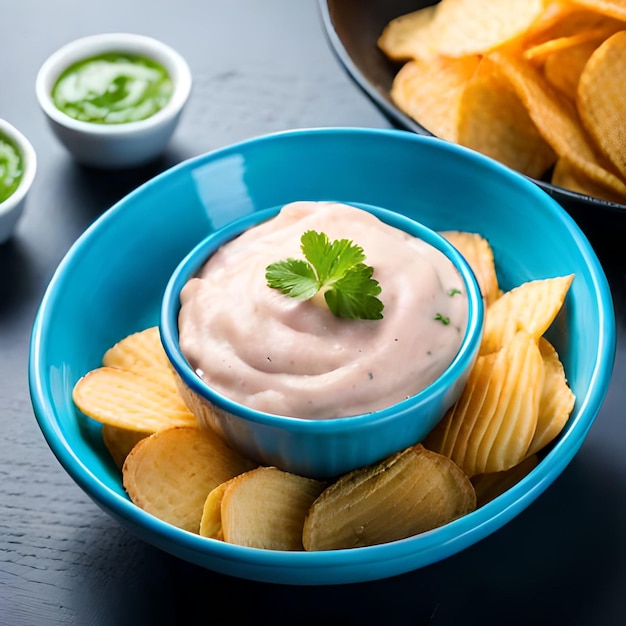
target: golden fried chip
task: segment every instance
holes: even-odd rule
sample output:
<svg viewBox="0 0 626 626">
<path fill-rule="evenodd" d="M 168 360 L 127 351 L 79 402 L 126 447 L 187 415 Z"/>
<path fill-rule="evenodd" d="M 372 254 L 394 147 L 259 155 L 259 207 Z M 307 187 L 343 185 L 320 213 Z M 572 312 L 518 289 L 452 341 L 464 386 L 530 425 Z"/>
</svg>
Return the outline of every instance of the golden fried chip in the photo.
<svg viewBox="0 0 626 626">
<path fill-rule="evenodd" d="M 188 531 L 198 533 L 204 505 L 208 495 L 215 487 L 239 474 L 252 469 L 253 463 L 230 448 L 216 435 L 196 428 L 176 427 L 157 432 L 139 442 L 127 457 L 123 467 L 123 484 L 131 500 L 138 506 L 161 520 Z"/>
<path fill-rule="evenodd" d="M 562 52 L 588 44 L 597 43 L 609 37 L 613 33 L 613 29 L 601 28 L 594 29 L 587 29 L 578 33 L 549 40 L 540 44 L 535 45 L 525 50 L 524 56 L 527 60 L 540 61 L 544 61 L 552 55 L 558 52 Z"/>
<path fill-rule="evenodd" d="M 485 58 L 462 92 L 458 108 L 457 129 L 457 143 L 482 153 L 530 177 L 539 178 L 556 161 L 556 154 L 537 129 L 526 108 L 508 82 L 500 76 L 495 65 Z"/>
<path fill-rule="evenodd" d="M 471 481 L 475 489 L 477 500 L 477 507 L 483 506 L 503 493 L 512 487 L 533 470 L 538 465 L 539 460 L 536 454 L 528 457 L 510 469 L 499 472 L 480 474 L 472 477 Z"/>
<path fill-rule="evenodd" d="M 459 59 L 450 59 L 438 57 L 430 61 L 415 60 L 407 63 L 402 67 L 394 79 L 390 94 L 393 101 L 401 110 L 414 119 L 435 136 L 450 141 L 457 142 L 457 122 L 459 102 L 466 85 L 478 66 L 479 56 L 469 56 Z"/>
<path fill-rule="evenodd" d="M 626 183 L 610 171 L 594 149 L 579 120 L 576 110 L 550 85 L 542 74 L 528 62 L 501 51 L 495 51 L 488 56 L 495 62 L 525 105 L 538 130 L 559 156 L 566 158 L 579 170 L 585 173 L 589 178 L 626 196 Z"/>
<path fill-rule="evenodd" d="M 577 95 L 578 111 L 585 127 L 598 146 L 620 173 L 622 177 L 626 176 L 626 83 L 622 78 L 626 70 L 626 29 L 610 37 L 595 50 L 586 64 L 580 76 Z"/>
<path fill-rule="evenodd" d="M 437 6 L 432 25 L 432 37 L 436 44 L 436 51 L 443 56 L 460 57 L 473 54 L 483 54 L 506 44 L 521 36 L 541 17 L 546 4 L 544 0 L 512 0 L 496 2 L 492 0 L 442 0 Z"/>
<path fill-rule="evenodd" d="M 105 366 L 124 370 L 148 377 L 173 390 L 177 389 L 169 361 L 161 342 L 158 327 L 154 326 L 127 336 L 106 351 L 102 363 Z"/>
<path fill-rule="evenodd" d="M 325 482 L 292 474 L 274 467 L 259 467 L 240 475 L 229 481 L 223 487 L 218 487 L 215 493 L 209 496 L 214 501 L 205 505 L 205 514 L 214 521 L 203 521 L 206 532 L 210 527 L 214 533 L 217 527 L 216 520 L 218 513 L 215 506 L 219 502 L 219 523 L 224 542 L 264 549 L 294 551 L 303 549 L 302 538 L 304 520 L 311 505 L 325 487 Z"/>
<path fill-rule="evenodd" d="M 440 232 L 451 244 L 455 246 L 464 257 L 472 269 L 475 275 L 485 302 L 488 306 L 501 295 L 496 272 L 493 250 L 486 239 L 479 234 L 463 231 L 444 231 Z"/>
<path fill-rule="evenodd" d="M 430 28 L 436 7 L 429 6 L 398 17 L 389 22 L 378 39 L 377 44 L 389 59 L 397 61 L 405 61 L 413 59 L 420 59 L 427 60 L 434 57 L 433 43 L 430 37 Z"/>
<path fill-rule="evenodd" d="M 545 60 L 543 67 L 543 72 L 546 80 L 570 101 L 575 103 L 577 95 L 578 83 L 583 69 L 591 55 L 601 42 L 597 40 L 591 40 L 580 45 L 554 52 Z"/>
<path fill-rule="evenodd" d="M 626 197 L 615 192 L 610 189 L 606 189 L 594 181 L 588 179 L 584 173 L 576 171 L 573 166 L 566 159 L 560 158 L 554 167 L 551 179 L 552 184 L 572 191 L 619 204 L 626 204 Z"/>
<path fill-rule="evenodd" d="M 554 440 L 563 429 L 574 407 L 575 401 L 575 395 L 568 386 L 563 366 L 555 349 L 545 338 L 541 338 L 539 346 L 544 364 L 544 379 L 536 430 L 527 453 L 532 455 L 538 452 Z"/>
<path fill-rule="evenodd" d="M 567 293 L 574 278 L 574 274 L 565 276 L 528 281 L 505 293 L 488 308 L 486 312 L 483 337 L 480 352 L 484 354 L 498 351 L 511 339 L 512 333 L 523 330 L 537 341 L 549 327 L 563 306 Z"/>
<path fill-rule="evenodd" d="M 160 381 L 128 371 L 109 367 L 101 367 L 89 372 L 76 383 L 73 390 L 73 401 L 84 414 L 97 421 L 129 430 L 148 432 L 154 432 L 172 426 L 197 426 L 196 419 L 186 406 L 178 393 L 170 388 L 162 385 Z"/>
<path fill-rule="evenodd" d="M 623 0 L 572 0 L 573 4 L 580 6 L 609 17 L 624 21 L 626 20 L 626 5 Z"/>
<path fill-rule="evenodd" d="M 415 535 L 445 524 L 473 510 L 476 503 L 474 490 L 467 476 L 446 457 L 432 452 L 417 444 L 368 467 L 358 469 L 343 476 L 327 488 L 312 505 L 304 523 L 303 543 L 306 550 L 327 550 L 357 547 L 384 543 Z"/>
<path fill-rule="evenodd" d="M 523 330 L 495 355 L 480 356 L 459 399 L 424 442 L 425 447 L 450 457 L 469 477 L 482 473 L 504 471 L 514 466 L 527 456 L 527 452 L 536 428 L 543 381 L 543 362 L 536 340 Z"/>
<path fill-rule="evenodd" d="M 117 467 L 121 469 L 126 458 L 132 449 L 138 442 L 151 434 L 151 432 L 146 432 L 130 430 L 113 426 L 109 424 L 103 424 L 102 431 L 102 436 L 105 446 L 111 455 Z"/>
<path fill-rule="evenodd" d="M 236 477 L 222 483 L 210 491 L 204 504 L 200 525 L 199 534 L 202 536 L 219 540 L 224 540 L 222 524 L 221 509 L 222 500 L 227 487 Z"/>
</svg>

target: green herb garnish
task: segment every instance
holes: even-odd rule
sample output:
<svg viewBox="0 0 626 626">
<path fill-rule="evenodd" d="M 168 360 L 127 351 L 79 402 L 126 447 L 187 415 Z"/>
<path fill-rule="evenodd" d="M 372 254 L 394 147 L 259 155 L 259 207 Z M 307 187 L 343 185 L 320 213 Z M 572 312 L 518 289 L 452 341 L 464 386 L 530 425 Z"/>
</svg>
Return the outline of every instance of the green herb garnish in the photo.
<svg viewBox="0 0 626 626">
<path fill-rule="evenodd" d="M 301 249 L 306 260 L 290 258 L 268 265 L 266 269 L 266 279 L 269 287 L 277 289 L 285 295 L 303 300 L 307 300 L 322 295 L 330 311 L 339 318 L 376 320 L 382 318 L 383 302 L 376 297 L 382 292 L 378 282 L 372 278 L 373 268 L 363 263 L 366 258 L 362 248 L 346 238 L 330 242 L 326 234 L 310 230 L 304 233 L 301 238 Z"/>
<path fill-rule="evenodd" d="M 435 321 L 439 321 L 444 325 L 449 325 L 450 323 L 450 318 L 446 316 L 444 316 L 440 313 L 437 313 L 434 318 Z"/>
</svg>

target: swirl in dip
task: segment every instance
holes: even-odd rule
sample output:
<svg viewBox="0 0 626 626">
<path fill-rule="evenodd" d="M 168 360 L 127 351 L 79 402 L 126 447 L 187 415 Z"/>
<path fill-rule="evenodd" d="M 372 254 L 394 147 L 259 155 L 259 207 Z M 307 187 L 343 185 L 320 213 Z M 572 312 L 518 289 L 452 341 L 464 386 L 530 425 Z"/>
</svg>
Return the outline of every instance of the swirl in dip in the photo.
<svg viewBox="0 0 626 626">
<path fill-rule="evenodd" d="M 183 288 L 178 322 L 181 350 L 201 378 L 223 395 L 259 411 L 286 416 L 323 419 L 356 415 L 388 407 L 419 392 L 436 379 L 450 364 L 462 343 L 467 321 L 467 298 L 462 278 L 447 257 L 427 243 L 380 221 L 367 211 L 338 203 L 298 202 L 285 205 L 277 216 L 252 228 L 221 247 Z M 367 264 L 374 268 L 373 278 L 380 282 L 384 317 L 380 320 L 357 320 L 337 318 L 325 307 L 286 296 L 266 285 L 265 268 L 270 264 L 289 257 L 302 258 L 299 239 L 307 229 L 326 233 L 330 240 L 347 238 L 363 248 Z"/>
</svg>

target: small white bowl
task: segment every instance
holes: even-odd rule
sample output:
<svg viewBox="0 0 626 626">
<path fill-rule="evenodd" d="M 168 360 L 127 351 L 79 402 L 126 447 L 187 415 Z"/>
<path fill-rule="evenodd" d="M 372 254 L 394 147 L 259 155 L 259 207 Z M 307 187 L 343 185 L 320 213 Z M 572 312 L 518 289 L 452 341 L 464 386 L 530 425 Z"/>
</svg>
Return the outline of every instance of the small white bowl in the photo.
<svg viewBox="0 0 626 626">
<path fill-rule="evenodd" d="M 7 199 L 0 203 L 0 245 L 8 240 L 13 234 L 16 226 L 24 210 L 27 194 L 34 180 L 36 169 L 36 154 L 33 147 L 26 137 L 7 121 L 0 119 L 0 136 L 4 136 L 10 140 L 18 150 L 22 159 L 23 169 L 22 177 L 18 187 Z"/>
<path fill-rule="evenodd" d="M 42 65 L 36 79 L 36 95 L 52 129 L 57 137 L 79 163 L 95 167 L 111 169 L 138 166 L 155 158 L 164 150 L 176 127 L 191 92 L 192 80 L 190 68 L 182 56 L 164 43 L 146 36 L 126 33 L 109 33 L 90 36 L 72 41 L 55 52 Z M 52 97 L 52 90 L 61 73 L 73 63 L 107 52 L 122 52 L 144 56 L 158 62 L 165 68 L 173 82 L 173 94 L 168 103 L 160 110 L 143 120 L 117 124 L 100 124 L 74 119 L 55 106 Z"/>
</svg>

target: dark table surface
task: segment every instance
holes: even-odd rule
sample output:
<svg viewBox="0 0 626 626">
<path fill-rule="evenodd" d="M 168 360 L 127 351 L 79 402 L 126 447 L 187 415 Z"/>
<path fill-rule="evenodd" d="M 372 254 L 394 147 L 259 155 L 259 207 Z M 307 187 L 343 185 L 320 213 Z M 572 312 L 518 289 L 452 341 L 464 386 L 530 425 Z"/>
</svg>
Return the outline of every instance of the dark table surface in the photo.
<svg viewBox="0 0 626 626">
<path fill-rule="evenodd" d="M 110 0 L 103 2 L 64 0 L 4 0 L 0 12 L 0 115 L 27 135 L 38 153 L 38 172 L 26 211 L 13 240 L 0 247 L 0 624 L 7 626 L 61 624 L 290 624 L 294 623 L 359 624 L 527 624 L 617 625 L 626 623 L 626 407 L 624 313 L 626 261 L 622 251 L 626 218 L 605 215 L 575 216 L 596 248 L 612 286 L 617 314 L 618 348 L 614 377 L 605 403 L 579 454 L 555 483 L 538 500 L 505 528 L 462 553 L 424 569 L 378 582 L 331 587 L 292 587 L 257 583 L 222 576 L 174 558 L 132 536 L 92 502 L 66 474 L 46 444 L 34 418 L 27 385 L 28 346 L 33 319 L 48 282 L 64 254 L 86 227 L 120 198 L 153 175 L 182 160 L 252 136 L 290 128 L 321 126 L 389 126 L 345 75 L 327 45 L 315 0 L 178 0 Z M 166 153 L 157 162 L 139 170 L 109 173 L 78 167 L 53 137 L 35 101 L 35 73 L 48 54 L 76 37 L 108 31 L 130 31 L 158 37 L 179 50 L 189 61 L 196 82 L 188 109 Z"/>
</svg>

